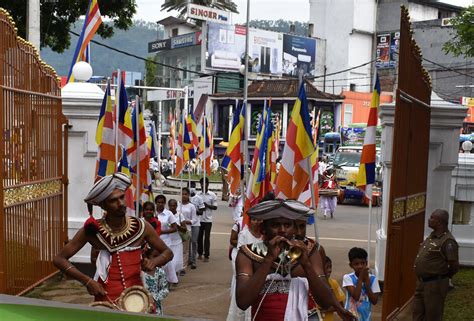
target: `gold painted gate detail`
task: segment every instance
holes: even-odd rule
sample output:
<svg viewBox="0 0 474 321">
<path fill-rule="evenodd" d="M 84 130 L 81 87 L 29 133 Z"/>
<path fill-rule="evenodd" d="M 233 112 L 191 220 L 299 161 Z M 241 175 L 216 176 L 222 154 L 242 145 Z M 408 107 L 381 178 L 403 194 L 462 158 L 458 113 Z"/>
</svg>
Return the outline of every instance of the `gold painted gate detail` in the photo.
<svg viewBox="0 0 474 321">
<path fill-rule="evenodd" d="M 0 102 L 2 109 L 0 113 L 0 132 L 1 136 L 0 151 L 0 293 L 18 294 L 55 272 L 52 262 L 53 256 L 60 250 L 67 238 L 66 189 L 67 176 L 64 169 L 65 155 L 67 148 L 65 119 L 62 113 L 60 88 L 56 74 L 53 69 L 42 62 L 33 46 L 17 36 L 14 24 L 7 12 L 0 8 Z"/>
</svg>

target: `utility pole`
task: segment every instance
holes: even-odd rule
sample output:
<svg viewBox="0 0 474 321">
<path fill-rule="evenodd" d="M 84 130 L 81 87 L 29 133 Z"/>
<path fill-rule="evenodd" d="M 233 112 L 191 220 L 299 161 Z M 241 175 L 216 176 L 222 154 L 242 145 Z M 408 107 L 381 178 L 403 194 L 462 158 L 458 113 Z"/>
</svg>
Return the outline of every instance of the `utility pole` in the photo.
<svg viewBox="0 0 474 321">
<path fill-rule="evenodd" d="M 27 40 L 35 46 L 38 51 L 40 51 L 40 0 L 27 0 Z"/>
</svg>

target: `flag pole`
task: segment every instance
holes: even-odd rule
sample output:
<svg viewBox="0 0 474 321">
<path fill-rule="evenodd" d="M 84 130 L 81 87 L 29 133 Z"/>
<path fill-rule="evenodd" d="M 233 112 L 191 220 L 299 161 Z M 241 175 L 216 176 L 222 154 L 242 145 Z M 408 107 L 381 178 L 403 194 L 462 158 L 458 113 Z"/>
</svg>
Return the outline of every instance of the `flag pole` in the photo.
<svg viewBox="0 0 474 321">
<path fill-rule="evenodd" d="M 156 137 L 155 137 L 153 139 L 154 148 L 156 152 L 158 163 L 158 167 L 160 186 L 160 191 L 162 195 L 163 193 L 163 185 L 161 182 L 162 173 L 161 171 L 161 109 L 159 109 L 158 121 L 159 123 L 159 133 L 158 135 L 160 144 L 159 142 L 158 144 Z M 154 135 L 156 136 L 157 131 L 156 130 L 155 124 L 156 123 L 152 122 L 153 131 Z"/>
<path fill-rule="evenodd" d="M 118 163 L 118 134 L 119 114 L 120 99 L 121 81 L 121 72 L 119 68 L 117 71 L 118 74 L 117 79 L 117 84 L 118 84 L 115 90 L 115 117 L 116 115 L 115 124 L 115 160 L 117 165 Z"/>
<path fill-rule="evenodd" d="M 136 159 L 137 165 L 136 169 L 137 185 L 136 204 L 135 215 L 137 218 L 139 214 L 139 204 L 141 196 L 141 195 L 137 194 L 141 191 L 140 184 L 140 138 L 139 117 L 139 113 L 140 109 L 139 104 L 140 104 L 138 95 L 137 94 L 135 99 L 136 101 L 135 111 L 136 115 L 136 131 L 137 129 L 136 136 Z"/>
<path fill-rule="evenodd" d="M 311 196 L 312 203 L 314 211 L 313 213 L 314 225 L 315 240 L 319 245 L 319 236 L 317 224 L 317 206 L 315 192 L 313 180 L 313 175 L 311 163 L 311 157 L 308 157 L 306 163 L 307 161 L 307 166 L 309 174 L 309 181 Z"/>
<path fill-rule="evenodd" d="M 250 108 L 248 102 L 248 70 L 249 54 L 248 56 L 249 48 L 249 29 L 250 7 L 250 0 L 247 0 L 246 17 L 246 26 L 245 49 L 244 84 L 243 102 L 245 105 L 245 119 L 243 131 L 244 138 L 244 157 L 243 161 L 244 179 L 246 182 L 248 179 L 248 174 L 249 146 L 250 128 L 249 124 L 251 123 L 250 118 Z M 241 193 L 245 193 L 243 195 L 248 194 L 242 190 Z M 248 182 L 246 188 L 249 188 Z"/>
<path fill-rule="evenodd" d="M 371 227 L 372 209 L 372 194 L 371 197 L 369 199 L 369 208 L 368 227 L 368 245 L 367 252 L 368 256 L 367 259 L 368 267 L 370 268 L 371 249 Z"/>
<path fill-rule="evenodd" d="M 204 158 L 203 163 L 203 184 L 205 190 L 206 188 L 206 140 L 207 136 L 206 119 L 206 106 L 204 106 L 203 123 L 204 132 L 203 137 L 203 154 Z M 207 193 L 207 189 L 204 193 L 204 191 L 201 191 L 205 194 Z"/>
</svg>

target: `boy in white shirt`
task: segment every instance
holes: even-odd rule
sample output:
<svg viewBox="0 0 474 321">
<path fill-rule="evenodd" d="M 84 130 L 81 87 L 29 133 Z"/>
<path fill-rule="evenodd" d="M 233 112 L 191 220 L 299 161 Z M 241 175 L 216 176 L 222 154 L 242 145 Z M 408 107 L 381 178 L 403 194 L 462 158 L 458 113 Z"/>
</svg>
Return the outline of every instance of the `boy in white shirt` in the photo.
<svg viewBox="0 0 474 321">
<path fill-rule="evenodd" d="M 216 194 L 208 190 L 209 184 L 209 178 L 200 178 L 201 192 L 196 193 L 196 198 L 198 198 L 202 201 L 203 207 L 201 211 L 198 207 L 198 213 L 201 212 L 202 214 L 200 218 L 200 229 L 198 237 L 198 259 L 202 259 L 203 254 L 204 256 L 203 261 L 208 263 L 210 254 L 210 237 L 212 226 L 212 215 L 214 210 L 217 210 L 217 198 Z"/>
</svg>

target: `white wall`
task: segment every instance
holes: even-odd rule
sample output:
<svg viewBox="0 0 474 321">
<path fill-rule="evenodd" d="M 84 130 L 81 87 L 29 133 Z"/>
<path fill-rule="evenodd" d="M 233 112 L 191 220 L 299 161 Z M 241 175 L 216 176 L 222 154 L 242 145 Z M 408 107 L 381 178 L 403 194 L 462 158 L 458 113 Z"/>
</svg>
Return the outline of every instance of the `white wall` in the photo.
<svg viewBox="0 0 474 321">
<path fill-rule="evenodd" d="M 354 17 L 353 28 L 359 30 L 370 32 L 374 32 L 375 24 L 375 19 L 376 5 L 375 0 L 357 0 L 354 5 Z"/>
<path fill-rule="evenodd" d="M 410 16 L 412 22 L 428 20 L 438 19 L 438 9 L 436 8 L 431 7 L 411 2 L 408 4 L 408 8 Z"/>
<path fill-rule="evenodd" d="M 196 30 L 186 25 L 170 25 L 172 26 L 167 26 L 164 28 L 164 32 L 165 38 L 172 38 L 172 29 L 178 28 L 178 35 L 182 35 L 190 33 L 196 31 Z"/>
<path fill-rule="evenodd" d="M 371 60 L 372 56 L 372 38 L 370 34 L 374 30 L 375 8 L 375 0 L 310 0 L 310 17 L 309 22 L 314 24 L 315 37 L 326 39 L 326 65 L 328 74 L 342 70 Z M 334 93 L 340 93 L 344 87 L 348 91 L 350 83 L 355 83 L 360 85 L 370 83 L 370 78 L 358 80 L 336 80 L 339 79 L 345 79 L 353 77 L 370 76 L 370 64 L 369 66 L 349 72 L 340 73 L 336 75 L 327 77 L 326 86 L 326 92 L 333 93 L 333 78 L 335 81 Z M 357 88 L 357 90 L 364 91 L 369 91 L 370 86 Z M 321 89 L 322 85 L 318 82 L 318 88 Z"/>
<path fill-rule="evenodd" d="M 104 93 L 97 85 L 89 83 L 70 83 L 62 89 L 63 114 L 68 118 L 70 126 L 68 144 L 68 176 L 69 180 L 68 191 L 68 236 L 71 240 L 77 232 L 88 218 L 87 206 L 83 200 L 94 183 L 97 149 L 95 138 L 98 117 Z M 87 244 L 84 248 L 71 258 L 72 262 L 90 263 L 90 245 Z M 95 217 L 99 219 L 101 210 L 95 206 Z"/>
</svg>

